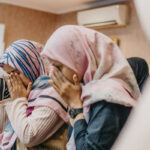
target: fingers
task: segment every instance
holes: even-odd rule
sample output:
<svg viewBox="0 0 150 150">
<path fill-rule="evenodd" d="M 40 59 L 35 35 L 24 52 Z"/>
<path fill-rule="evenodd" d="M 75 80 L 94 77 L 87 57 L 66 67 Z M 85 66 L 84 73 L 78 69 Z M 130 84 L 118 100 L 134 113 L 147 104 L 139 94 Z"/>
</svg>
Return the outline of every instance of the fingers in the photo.
<svg viewBox="0 0 150 150">
<path fill-rule="evenodd" d="M 64 83 L 69 81 L 64 77 L 64 75 L 58 70 L 56 69 L 52 71 L 51 74 L 51 78 L 55 84 L 58 88 L 61 88 Z"/>
<path fill-rule="evenodd" d="M 75 73 L 73 76 L 73 80 L 75 85 L 80 85 L 80 82 L 77 75 Z"/>
<path fill-rule="evenodd" d="M 61 71 L 56 68 L 52 70 L 52 75 L 53 73 L 59 82 L 63 82 L 64 80 L 64 76 L 61 72 Z"/>
<path fill-rule="evenodd" d="M 58 94 L 60 94 L 60 90 L 59 89 L 51 79 L 49 82 L 51 86 L 55 89 Z"/>
<path fill-rule="evenodd" d="M 53 72 L 51 76 L 51 78 L 57 88 L 61 87 L 60 86 L 60 82 L 58 78 L 54 72 Z"/>
<path fill-rule="evenodd" d="M 28 97 L 31 91 L 32 86 L 32 82 L 31 81 L 28 85 L 27 89 L 27 93 L 26 97 Z"/>
<path fill-rule="evenodd" d="M 58 82 L 60 83 L 64 80 L 62 80 L 62 75 L 58 72 L 60 71 L 55 71 L 51 74 L 54 75 Z"/>
<path fill-rule="evenodd" d="M 11 73 L 10 76 L 10 80 L 13 87 L 13 88 L 18 85 L 17 82 L 16 75 L 13 73 Z"/>
<path fill-rule="evenodd" d="M 58 79 L 59 77 L 60 82 L 64 82 L 66 79 L 62 73 L 62 72 L 58 70 L 57 69 L 55 73 L 57 77 Z"/>
<path fill-rule="evenodd" d="M 63 78 L 63 76 L 60 72 L 59 74 L 60 71 L 56 71 L 55 69 L 55 71 L 53 70 L 51 74 L 51 79 L 53 79 L 49 81 L 50 85 L 54 88 L 59 95 L 62 95 L 62 91 L 64 87 L 65 83 L 62 78 Z"/>
<path fill-rule="evenodd" d="M 10 77 L 8 76 L 4 76 L 6 75 L 3 76 L 8 86 L 9 90 L 12 89 L 12 85 L 10 79 Z"/>
<path fill-rule="evenodd" d="M 32 83 L 29 83 L 27 89 L 25 87 L 19 75 L 17 74 L 19 73 L 12 73 L 8 76 L 4 76 L 5 81 L 6 80 L 9 90 L 10 94 L 12 99 L 15 99 L 21 97 L 28 97 L 28 96 L 30 92 L 32 87 Z"/>
<path fill-rule="evenodd" d="M 27 94 L 28 96 L 30 92 L 32 87 L 32 83 L 31 81 L 28 85 L 27 90 Z"/>
<path fill-rule="evenodd" d="M 16 73 L 11 73 L 10 76 L 10 80 L 13 88 L 17 89 L 20 88 L 24 88 L 24 86 L 22 80 L 21 80 L 19 75 Z"/>
<path fill-rule="evenodd" d="M 16 76 L 17 82 L 19 85 L 23 84 L 21 79 L 20 78 L 20 77 L 16 72 L 15 75 Z"/>
</svg>

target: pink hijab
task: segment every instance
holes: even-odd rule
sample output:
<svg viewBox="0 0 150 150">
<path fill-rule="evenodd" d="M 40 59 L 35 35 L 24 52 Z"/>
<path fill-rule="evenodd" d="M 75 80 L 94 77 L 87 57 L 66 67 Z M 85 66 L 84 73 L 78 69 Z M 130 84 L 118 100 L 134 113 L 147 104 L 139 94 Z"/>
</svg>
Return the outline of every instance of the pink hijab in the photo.
<svg viewBox="0 0 150 150">
<path fill-rule="evenodd" d="M 105 100 L 109 102 L 115 103 L 127 106 L 134 106 L 138 97 L 140 93 L 137 83 L 132 70 L 126 60 L 121 53 L 120 49 L 118 47 L 111 39 L 97 31 L 78 26 L 71 25 L 67 25 L 57 29 L 47 42 L 41 54 L 44 57 L 50 58 L 59 62 L 65 65 L 75 71 L 79 75 L 83 78 L 85 84 L 82 88 L 82 93 L 81 97 L 83 101 L 84 110 L 85 114 L 86 121 L 88 122 L 88 113 L 87 109 L 89 105 L 98 101 Z M 71 140 L 68 145 L 68 149 L 75 150 L 75 146 Z"/>
</svg>

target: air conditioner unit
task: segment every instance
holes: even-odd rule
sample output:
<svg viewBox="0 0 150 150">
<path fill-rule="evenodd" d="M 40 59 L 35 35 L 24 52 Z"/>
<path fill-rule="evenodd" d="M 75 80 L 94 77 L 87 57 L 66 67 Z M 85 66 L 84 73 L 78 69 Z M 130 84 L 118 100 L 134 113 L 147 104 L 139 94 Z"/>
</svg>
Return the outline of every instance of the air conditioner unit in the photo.
<svg viewBox="0 0 150 150">
<path fill-rule="evenodd" d="M 119 5 L 114 5 L 98 8 L 93 9 L 89 10 L 81 11 L 77 13 L 77 18 L 78 24 L 86 27 L 97 28 L 103 28 L 112 27 L 125 26 L 128 22 L 129 8 L 127 4 L 117 4 Z"/>
</svg>

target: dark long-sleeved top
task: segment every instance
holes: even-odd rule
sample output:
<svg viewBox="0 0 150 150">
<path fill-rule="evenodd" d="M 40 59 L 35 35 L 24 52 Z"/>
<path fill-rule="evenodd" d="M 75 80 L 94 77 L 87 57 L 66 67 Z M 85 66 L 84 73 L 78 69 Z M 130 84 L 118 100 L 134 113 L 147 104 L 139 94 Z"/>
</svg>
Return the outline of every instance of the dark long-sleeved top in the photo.
<svg viewBox="0 0 150 150">
<path fill-rule="evenodd" d="M 131 109 L 131 107 L 125 107 L 121 105 L 117 104 L 110 103 L 103 101 L 91 105 L 90 109 L 89 120 L 88 125 L 84 119 L 81 119 L 75 122 L 74 127 L 74 136 L 76 147 L 77 150 L 110 150 L 110 149 L 118 135 L 124 124 L 126 120 L 127 119 Z M 72 131 L 72 127 L 70 124 L 68 132 L 68 138 L 70 138 Z"/>
</svg>

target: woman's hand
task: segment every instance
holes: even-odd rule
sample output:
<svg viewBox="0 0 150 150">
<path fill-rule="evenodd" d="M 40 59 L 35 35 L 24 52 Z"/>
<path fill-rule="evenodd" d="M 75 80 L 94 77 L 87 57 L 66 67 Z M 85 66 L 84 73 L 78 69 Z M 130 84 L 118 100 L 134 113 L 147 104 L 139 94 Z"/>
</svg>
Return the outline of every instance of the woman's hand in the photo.
<svg viewBox="0 0 150 150">
<path fill-rule="evenodd" d="M 27 99 L 31 90 L 32 84 L 31 82 L 29 83 L 27 89 L 26 88 L 23 83 L 18 74 L 16 73 L 12 73 L 8 76 L 4 76 L 5 81 L 6 80 L 9 90 L 11 97 L 12 100 L 14 100 L 21 97 L 26 97 Z"/>
<path fill-rule="evenodd" d="M 81 98 L 80 99 L 82 89 L 81 88 L 80 82 L 76 74 L 73 75 L 73 79 L 74 83 L 72 83 L 68 80 L 65 77 L 56 67 L 51 73 L 50 77 L 51 77 L 50 83 L 53 87 L 58 93 L 67 104 L 72 108 L 80 108 L 82 107 L 82 103 Z"/>
</svg>

